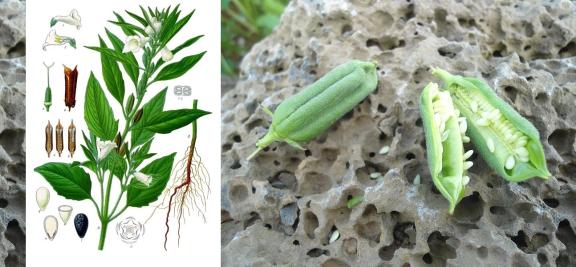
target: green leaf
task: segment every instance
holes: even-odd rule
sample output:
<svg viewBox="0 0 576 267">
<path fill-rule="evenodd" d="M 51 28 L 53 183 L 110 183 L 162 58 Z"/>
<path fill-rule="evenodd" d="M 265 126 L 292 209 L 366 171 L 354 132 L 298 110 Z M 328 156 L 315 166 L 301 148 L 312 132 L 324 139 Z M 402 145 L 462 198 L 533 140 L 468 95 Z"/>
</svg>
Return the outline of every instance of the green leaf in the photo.
<svg viewBox="0 0 576 267">
<path fill-rule="evenodd" d="M 190 46 L 196 42 L 205 35 L 199 35 L 189 39 L 171 51 L 173 54 L 174 55 L 175 55 L 180 51 L 185 48 Z M 154 68 L 155 71 L 158 67 L 159 67 L 165 63 L 165 62 L 161 57 Z"/>
<path fill-rule="evenodd" d="M 153 139 L 151 139 L 148 141 L 137 150 L 134 153 L 132 158 L 133 164 L 133 168 L 137 168 L 143 161 L 151 157 L 150 155 L 154 156 L 153 152 L 152 154 L 148 153 L 151 147 L 151 145 L 153 141 Z"/>
<path fill-rule="evenodd" d="M 132 29 L 125 27 L 121 27 L 122 31 L 128 36 L 135 35 L 135 31 Z M 117 19 L 119 23 L 125 23 L 125 21 L 118 13 L 114 12 L 113 12 Z"/>
<path fill-rule="evenodd" d="M 130 183 L 127 192 L 127 197 L 126 202 L 127 206 L 136 207 L 141 207 L 146 206 L 155 201 L 156 201 L 166 187 L 172 170 L 172 167 L 176 153 L 173 153 L 169 155 L 155 160 L 139 171 L 142 173 L 153 176 L 151 184 L 147 187 L 145 185 L 133 178 Z"/>
<path fill-rule="evenodd" d="M 197 119 L 205 115 L 210 114 L 210 112 L 205 111 L 198 109 L 179 109 L 175 110 L 171 110 L 162 112 L 155 115 L 145 124 L 144 128 L 153 132 L 165 134 L 190 124 Z"/>
<path fill-rule="evenodd" d="M 95 134 L 98 137 L 103 140 L 113 140 L 118 130 L 118 120 L 115 120 L 113 112 L 98 81 L 92 72 L 91 73 L 88 81 L 85 98 L 84 113 L 84 118 L 91 133 Z"/>
<path fill-rule="evenodd" d="M 111 21 L 107 21 L 118 26 L 124 30 L 125 32 L 128 31 L 132 32 L 134 33 L 130 35 L 135 35 L 135 32 L 137 32 L 145 36 L 148 36 L 148 34 L 141 28 L 132 24 L 124 22 Z"/>
<path fill-rule="evenodd" d="M 91 182 L 90 177 L 80 166 L 64 163 L 58 163 L 55 162 L 51 163 L 47 163 L 33 169 L 44 177 L 52 187 L 57 194 L 67 199 L 76 200 L 83 200 L 91 198 Z"/>
<path fill-rule="evenodd" d="M 177 78 L 183 75 L 193 67 L 196 63 L 200 61 L 206 52 L 206 51 L 197 54 L 185 57 L 181 61 L 170 64 L 166 66 L 159 72 L 155 78 L 155 81 L 159 81 L 170 80 Z"/>
<path fill-rule="evenodd" d="M 125 61 L 119 60 L 123 67 L 135 86 L 137 85 L 139 74 L 140 69 L 137 61 L 133 53 L 129 53 L 123 54 L 122 52 L 124 47 L 124 43 L 115 35 L 107 29 L 105 29 L 107 35 L 111 42 L 113 46 L 115 51 L 125 56 Z"/>
<path fill-rule="evenodd" d="M 192 12 L 178 21 L 173 25 L 167 26 L 163 31 L 160 39 L 162 46 L 165 46 L 175 35 L 177 33 L 187 24 L 193 14 L 194 14 L 195 10 L 192 11 Z M 177 19 L 180 13 L 179 10 L 174 17 L 170 16 L 168 18 L 168 23 L 173 24 L 174 22 L 170 20 L 172 19 Z"/>
<path fill-rule="evenodd" d="M 115 150 L 110 152 L 110 154 L 106 156 L 106 158 L 102 160 L 102 166 L 104 169 L 112 172 L 114 176 L 119 177 L 117 178 L 122 179 L 125 173 L 127 168 L 127 164 L 123 157 L 121 157 Z"/>
<path fill-rule="evenodd" d="M 166 95 L 167 87 L 162 90 L 147 103 L 143 107 L 143 114 L 139 122 L 135 124 L 133 128 L 132 133 L 131 139 L 133 147 L 136 147 L 143 144 L 149 140 L 154 136 L 154 133 L 150 131 L 143 128 L 143 125 L 146 125 L 148 121 L 154 114 L 161 113 L 164 108 L 165 99 Z"/>
<path fill-rule="evenodd" d="M 127 10 L 125 10 L 126 13 L 133 18 L 143 25 L 145 27 L 146 27 L 150 24 L 146 21 L 146 19 L 140 16 Z"/>
<path fill-rule="evenodd" d="M 140 5 L 141 6 L 139 6 L 144 17 L 147 22 L 150 22 L 151 20 L 145 9 Z"/>
<path fill-rule="evenodd" d="M 105 53 L 101 53 L 101 58 L 102 72 L 105 83 L 108 90 L 113 97 L 122 105 L 124 97 L 125 89 L 124 81 L 119 67 L 117 62 L 111 57 Z M 106 44 L 99 35 L 100 47 L 107 48 Z"/>
</svg>

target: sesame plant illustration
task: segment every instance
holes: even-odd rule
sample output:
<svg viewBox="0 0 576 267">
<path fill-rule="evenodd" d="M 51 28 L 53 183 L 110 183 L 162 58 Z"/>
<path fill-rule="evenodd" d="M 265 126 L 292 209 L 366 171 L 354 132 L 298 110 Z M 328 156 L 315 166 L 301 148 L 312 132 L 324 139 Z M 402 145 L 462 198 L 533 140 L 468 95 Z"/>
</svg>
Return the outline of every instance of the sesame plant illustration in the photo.
<svg viewBox="0 0 576 267">
<path fill-rule="evenodd" d="M 76 161 L 71 163 L 49 162 L 34 169 L 48 181 L 56 193 L 68 199 L 77 201 L 88 200 L 92 202 L 101 225 L 98 249 L 102 251 L 104 247 L 108 225 L 129 208 L 145 207 L 156 201 L 165 189 L 168 183 L 176 153 L 160 156 L 150 151 L 156 134 L 166 134 L 190 124 L 210 112 L 194 108 L 169 110 L 164 110 L 167 87 L 158 91 L 161 83 L 175 79 L 185 74 L 201 60 L 205 52 L 184 56 L 177 61 L 180 52 L 197 41 L 203 36 L 194 36 L 170 50 L 171 41 L 190 20 L 195 11 L 182 16 L 181 11 L 178 5 L 174 8 L 156 9 L 140 7 L 140 12 L 135 13 L 127 11 L 125 17 L 115 12 L 116 21 L 109 21 L 121 29 L 125 37 L 125 42 L 118 36 L 105 28 L 106 38 L 99 37 L 99 46 L 85 47 L 100 53 L 103 86 L 94 73 L 90 74 L 86 87 L 84 110 L 84 118 L 88 128 L 88 133 L 83 132 L 84 143 L 81 147 L 87 160 L 83 162 Z M 99 185 L 99 189 L 92 190 L 93 179 Z M 114 113 L 113 105 L 120 108 Z M 124 17 L 129 18 L 132 22 L 128 22 Z"/>
</svg>

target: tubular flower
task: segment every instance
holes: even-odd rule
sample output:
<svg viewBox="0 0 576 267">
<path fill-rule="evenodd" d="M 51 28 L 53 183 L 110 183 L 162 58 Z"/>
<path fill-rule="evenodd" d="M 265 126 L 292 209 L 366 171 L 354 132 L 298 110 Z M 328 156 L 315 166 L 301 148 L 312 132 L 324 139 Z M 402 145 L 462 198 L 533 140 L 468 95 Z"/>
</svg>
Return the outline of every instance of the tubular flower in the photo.
<svg viewBox="0 0 576 267">
<path fill-rule="evenodd" d="M 105 158 L 111 151 L 117 147 L 117 145 L 112 141 L 104 141 L 98 140 L 97 142 L 97 146 L 99 151 L 98 160 L 101 160 Z"/>
<path fill-rule="evenodd" d="M 76 44 L 75 39 L 70 37 L 58 35 L 55 30 L 51 30 L 47 36 L 43 45 L 43 50 L 46 51 L 46 47 L 56 45 L 58 46 L 68 44 L 74 48 L 76 48 Z"/>
<path fill-rule="evenodd" d="M 56 16 L 51 19 L 50 26 L 52 27 L 58 23 L 59 22 L 60 22 L 74 26 L 79 30 L 80 30 L 81 26 L 81 18 L 78 13 L 77 9 L 72 9 L 69 15 L 65 16 Z"/>
<path fill-rule="evenodd" d="M 128 36 L 126 39 L 124 48 L 122 52 L 125 53 L 126 53 L 130 52 L 135 53 L 139 51 L 141 47 L 141 40 L 139 36 L 134 35 L 132 36 Z"/>
<path fill-rule="evenodd" d="M 138 172 L 136 172 L 135 174 L 134 172 L 134 177 L 140 182 L 147 186 L 149 186 L 152 180 L 152 176 Z"/>
<path fill-rule="evenodd" d="M 173 54 L 170 49 L 169 49 L 166 47 L 165 46 L 162 50 L 162 54 L 161 55 L 162 59 L 166 62 L 171 60 L 173 58 Z"/>
</svg>

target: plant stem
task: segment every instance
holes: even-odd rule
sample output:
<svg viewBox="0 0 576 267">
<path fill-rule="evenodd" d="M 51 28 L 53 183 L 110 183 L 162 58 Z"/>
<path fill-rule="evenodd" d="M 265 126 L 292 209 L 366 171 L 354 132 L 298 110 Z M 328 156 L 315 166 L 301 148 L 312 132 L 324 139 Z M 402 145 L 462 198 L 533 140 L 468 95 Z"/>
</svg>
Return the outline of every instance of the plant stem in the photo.
<svg viewBox="0 0 576 267">
<path fill-rule="evenodd" d="M 105 219 L 104 219 L 102 220 L 101 221 L 101 226 L 100 237 L 99 241 L 98 250 L 103 250 L 106 236 L 107 228 L 109 221 Z"/>
</svg>

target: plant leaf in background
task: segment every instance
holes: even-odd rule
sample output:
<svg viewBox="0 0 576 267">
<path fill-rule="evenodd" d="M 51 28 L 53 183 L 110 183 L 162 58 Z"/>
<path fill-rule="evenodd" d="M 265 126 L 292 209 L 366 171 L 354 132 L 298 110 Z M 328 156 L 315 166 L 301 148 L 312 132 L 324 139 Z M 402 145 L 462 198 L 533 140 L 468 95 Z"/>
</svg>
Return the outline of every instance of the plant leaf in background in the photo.
<svg viewBox="0 0 576 267">
<path fill-rule="evenodd" d="M 100 53 L 101 56 L 102 72 L 105 83 L 108 90 L 115 99 L 121 104 L 123 103 L 125 88 L 123 77 L 117 62 L 111 57 L 105 53 Z M 100 47 L 107 48 L 106 43 L 99 36 Z"/>
<path fill-rule="evenodd" d="M 206 51 L 197 54 L 185 57 L 178 62 L 172 63 L 164 67 L 158 74 L 155 79 L 155 81 L 171 80 L 179 77 L 183 75 L 201 60 L 204 55 Z"/>
<path fill-rule="evenodd" d="M 152 183 L 147 187 L 135 179 L 132 179 L 130 184 L 128 185 L 127 198 L 126 202 L 127 206 L 136 207 L 143 207 L 157 200 L 166 186 L 168 182 L 172 168 L 173 163 L 176 153 L 173 153 L 164 157 L 154 160 L 139 172 L 150 175 L 153 177 Z"/>
<path fill-rule="evenodd" d="M 103 140 L 113 140 L 118 130 L 118 120 L 115 120 L 113 112 L 98 81 L 92 72 L 91 73 L 88 82 L 86 92 L 84 110 L 84 118 L 91 133 Z"/>
<path fill-rule="evenodd" d="M 80 166 L 64 163 L 55 163 L 49 163 L 36 167 L 35 171 L 42 175 L 59 195 L 65 198 L 73 200 L 83 200 L 91 198 L 91 182 L 90 177 Z"/>
<path fill-rule="evenodd" d="M 156 114 L 148 121 L 144 124 L 144 128 L 153 132 L 165 134 L 188 125 L 200 117 L 211 113 L 209 112 L 197 109 L 178 109 L 176 110 L 172 110 L 166 111 Z"/>
<path fill-rule="evenodd" d="M 153 137 L 154 133 L 148 130 L 144 129 L 143 125 L 146 125 L 150 118 L 154 114 L 162 113 L 164 106 L 167 89 L 168 88 L 164 88 L 147 103 L 143 107 L 143 111 L 142 116 L 139 122 L 135 124 L 133 129 L 131 138 L 132 142 L 132 146 L 135 147 L 145 143 Z"/>
<path fill-rule="evenodd" d="M 221 72 L 226 75 L 232 76 L 236 75 L 238 66 L 242 58 L 254 44 L 272 32 L 272 31 L 277 24 L 282 13 L 289 0 L 221 0 L 221 12 L 222 16 L 221 25 L 222 55 Z"/>
</svg>

